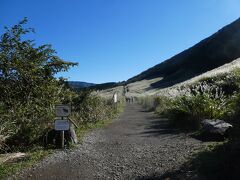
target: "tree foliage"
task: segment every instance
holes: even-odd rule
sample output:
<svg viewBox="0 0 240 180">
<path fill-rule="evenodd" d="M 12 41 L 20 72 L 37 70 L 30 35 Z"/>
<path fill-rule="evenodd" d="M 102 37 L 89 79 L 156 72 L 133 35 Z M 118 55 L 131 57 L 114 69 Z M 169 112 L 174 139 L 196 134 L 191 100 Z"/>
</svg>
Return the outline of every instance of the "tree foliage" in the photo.
<svg viewBox="0 0 240 180">
<path fill-rule="evenodd" d="M 1 121 L 5 122 L 7 121 L 16 128 L 14 134 L 25 134 L 28 138 L 32 137 L 32 132 L 40 132 L 40 130 L 51 118 L 53 108 L 55 103 L 59 103 L 64 100 L 64 84 L 59 79 L 55 78 L 55 75 L 60 72 L 66 71 L 71 67 L 76 65 L 77 63 L 67 62 L 57 56 L 55 50 L 49 45 L 36 46 L 33 41 L 25 38 L 25 35 L 34 31 L 33 29 L 24 27 L 28 20 L 25 18 L 18 24 L 10 28 L 5 28 L 6 32 L 1 36 L 0 41 L 0 105 Z M 38 133 L 33 134 L 38 135 Z"/>
</svg>

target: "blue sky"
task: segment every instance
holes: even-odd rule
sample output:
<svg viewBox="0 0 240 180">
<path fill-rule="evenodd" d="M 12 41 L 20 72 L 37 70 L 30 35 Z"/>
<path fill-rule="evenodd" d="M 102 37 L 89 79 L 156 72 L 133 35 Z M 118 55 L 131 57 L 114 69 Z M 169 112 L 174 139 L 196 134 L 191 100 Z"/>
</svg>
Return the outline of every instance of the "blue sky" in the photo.
<svg viewBox="0 0 240 180">
<path fill-rule="evenodd" d="M 79 66 L 72 69 L 68 72 L 60 75 L 66 77 L 70 80 L 74 80 L 98 83 L 125 80 L 159 63 L 188 48 L 240 17 L 240 0 L 20 0 L 1 0 L 0 5 L 1 9 L 0 14 L 0 33 L 2 34 L 4 26 L 11 26 L 17 23 L 24 17 L 28 17 L 29 22 L 28 26 L 35 28 L 36 32 L 32 37 L 39 44 L 51 44 L 61 58 L 75 62 L 79 62 Z"/>
</svg>

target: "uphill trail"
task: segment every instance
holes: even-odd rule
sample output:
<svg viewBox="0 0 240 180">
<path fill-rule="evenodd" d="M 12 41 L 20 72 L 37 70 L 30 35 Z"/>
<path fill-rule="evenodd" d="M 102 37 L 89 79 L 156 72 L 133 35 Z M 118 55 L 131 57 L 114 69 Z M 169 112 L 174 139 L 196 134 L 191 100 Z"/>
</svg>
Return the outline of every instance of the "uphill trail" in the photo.
<svg viewBox="0 0 240 180">
<path fill-rule="evenodd" d="M 202 148 L 205 145 L 201 142 L 173 129 L 169 128 L 167 120 L 158 118 L 154 113 L 144 111 L 139 105 L 133 104 L 127 104 L 125 110 L 118 119 L 105 128 L 92 131 L 85 136 L 82 143 L 72 150 L 59 151 L 44 160 L 32 168 L 26 170 L 16 177 L 10 177 L 14 179 L 35 179 L 52 180 L 50 179 L 60 180 L 81 179 L 81 180 L 104 179 L 161 179 L 166 176 L 166 172 L 177 170 L 189 159 L 194 152 Z"/>
</svg>

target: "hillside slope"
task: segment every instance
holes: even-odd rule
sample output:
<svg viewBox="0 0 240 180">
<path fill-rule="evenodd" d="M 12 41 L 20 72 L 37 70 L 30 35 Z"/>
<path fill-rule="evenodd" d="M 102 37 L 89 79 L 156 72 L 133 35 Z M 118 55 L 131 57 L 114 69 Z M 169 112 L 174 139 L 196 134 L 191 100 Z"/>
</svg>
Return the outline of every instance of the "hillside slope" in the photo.
<svg viewBox="0 0 240 180">
<path fill-rule="evenodd" d="M 229 63 L 225 64 L 224 65 L 214 69 L 206 72 L 198 76 L 196 76 L 183 82 L 176 84 L 173 86 L 167 88 L 159 89 L 154 89 L 154 88 L 148 91 L 145 91 L 145 94 L 151 95 L 155 94 L 169 96 L 173 97 L 186 94 L 185 90 L 187 90 L 188 89 L 184 87 L 187 87 L 203 79 L 213 77 L 220 76 L 223 74 L 228 74 L 236 68 L 240 68 L 240 58 L 237 59 Z"/>
<path fill-rule="evenodd" d="M 68 81 L 68 85 L 72 88 L 78 90 L 76 89 L 88 88 L 92 86 L 96 85 L 96 84 L 84 82 L 78 81 Z"/>
<path fill-rule="evenodd" d="M 164 88 L 154 88 L 150 85 L 157 82 L 162 79 L 161 78 L 157 78 L 146 80 L 146 79 L 127 84 L 127 87 L 129 91 L 126 95 L 127 96 L 135 96 L 133 97 L 152 95 L 161 95 L 174 97 L 175 96 L 181 95 L 185 93 L 182 89 L 181 87 L 183 86 L 187 86 L 197 82 L 202 79 L 205 78 L 214 77 L 223 74 L 227 74 L 236 68 L 240 68 L 240 58 L 237 59 L 229 63 L 227 63 L 219 67 L 206 72 L 192 78 L 186 80 L 186 81 L 178 83 L 172 86 Z M 116 87 L 104 90 L 98 92 L 99 95 L 106 97 L 112 97 L 112 96 L 114 92 L 119 92 L 117 93 L 122 94 L 123 90 L 123 86 L 118 86 Z"/>
<path fill-rule="evenodd" d="M 154 88 L 165 88 L 184 81 L 208 71 L 223 65 L 232 61 L 240 57 L 240 18 L 237 20 L 221 29 L 221 30 L 192 47 L 161 63 L 128 80 L 127 83 L 132 83 L 137 81 L 154 79 L 157 78 L 161 78 L 157 82 L 150 84 Z"/>
</svg>

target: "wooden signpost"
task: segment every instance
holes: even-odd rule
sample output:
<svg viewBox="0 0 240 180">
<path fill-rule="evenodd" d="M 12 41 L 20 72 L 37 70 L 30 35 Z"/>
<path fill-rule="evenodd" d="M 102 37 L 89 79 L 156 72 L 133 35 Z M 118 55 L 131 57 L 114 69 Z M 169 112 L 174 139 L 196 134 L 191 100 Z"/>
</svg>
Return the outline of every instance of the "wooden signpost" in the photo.
<svg viewBox="0 0 240 180">
<path fill-rule="evenodd" d="M 57 118 L 54 123 L 54 128 L 56 131 L 60 131 L 61 147 L 62 148 L 64 148 L 64 131 L 66 131 L 70 129 L 70 123 L 67 117 L 70 115 L 71 111 L 71 107 L 68 105 L 56 105 L 55 108 L 55 114 Z"/>
</svg>

